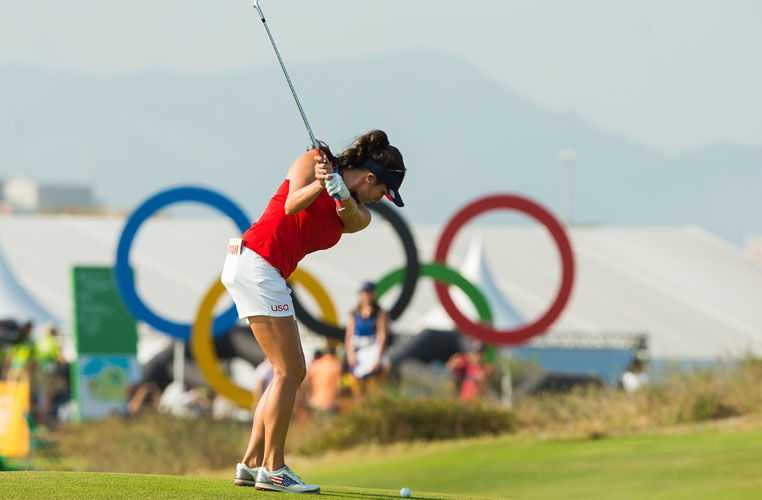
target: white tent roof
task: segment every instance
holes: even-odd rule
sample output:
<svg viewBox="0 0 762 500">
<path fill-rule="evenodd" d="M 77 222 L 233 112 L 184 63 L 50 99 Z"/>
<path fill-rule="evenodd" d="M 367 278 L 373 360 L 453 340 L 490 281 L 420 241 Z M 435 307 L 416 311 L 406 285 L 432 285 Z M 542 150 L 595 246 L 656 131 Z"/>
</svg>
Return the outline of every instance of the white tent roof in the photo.
<svg viewBox="0 0 762 500">
<path fill-rule="evenodd" d="M 498 328 L 514 328 L 526 323 L 525 318 L 506 300 L 506 296 L 494 282 L 493 273 L 489 265 L 484 248 L 483 238 L 478 236 L 471 240 L 470 246 L 460 270 L 461 274 L 473 283 L 481 290 L 490 306 L 493 317 L 492 324 Z"/>
<path fill-rule="evenodd" d="M 762 267 L 736 248 L 697 228 L 575 228 L 570 232 L 577 263 L 577 279 L 570 304 L 552 329 L 562 331 L 608 332 L 640 332 L 648 334 L 653 358 L 706 359 L 762 352 Z M 18 281 L 44 307 L 67 323 L 71 317 L 71 266 L 76 265 L 113 265 L 116 246 L 125 219 L 120 217 L 15 215 L 0 217 L 0 250 Z M 142 227 L 135 240 L 131 262 L 136 271 L 137 291 L 157 313 L 177 321 L 191 322 L 199 302 L 222 268 L 228 239 L 240 233 L 228 219 L 155 217 Z M 448 260 L 451 266 L 461 270 L 472 241 L 481 237 L 484 257 L 471 257 L 478 265 L 466 264 L 463 271 L 483 288 L 498 316 L 506 312 L 495 300 L 496 289 L 516 313 L 530 321 L 547 309 L 559 285 L 560 267 L 556 250 L 545 229 L 529 227 L 471 226 L 456 238 Z M 364 280 L 375 279 L 404 264 L 402 248 L 390 227 L 377 218 L 367 231 L 345 236 L 336 248 L 308 256 L 301 266 L 319 278 L 332 297 L 343 318 L 355 304 L 357 289 Z M 438 305 L 431 279 L 422 277 L 410 307 L 394 325 L 396 331 L 416 331 L 424 327 L 452 328 L 452 323 Z M 422 262 L 431 261 L 440 228 L 413 227 Z M 392 292 L 381 301 L 387 306 L 397 292 Z M 307 292 L 300 290 L 300 297 L 311 307 Z M 486 268 L 494 290 L 484 281 Z M 463 310 L 474 315 L 467 300 Z"/>
<path fill-rule="evenodd" d="M 462 275 L 478 287 L 489 304 L 492 315 L 492 323 L 495 327 L 505 329 L 518 327 L 526 322 L 522 315 L 506 300 L 505 295 L 495 284 L 492 275 L 486 256 L 482 237 L 477 236 L 471 240 L 465 258 L 459 270 Z M 445 310 L 440 304 L 436 304 L 410 326 L 413 331 L 419 331 L 425 328 L 442 329 L 452 329 L 454 324 Z M 466 295 L 453 288 L 453 301 L 459 308 L 473 312 L 474 309 Z"/>
<path fill-rule="evenodd" d="M 0 319 L 12 319 L 22 322 L 31 321 L 36 325 L 52 322 L 57 324 L 57 320 L 42 306 L 38 302 L 24 287 L 19 284 L 10 268 L 6 263 L 1 247 L 0 248 Z"/>
</svg>

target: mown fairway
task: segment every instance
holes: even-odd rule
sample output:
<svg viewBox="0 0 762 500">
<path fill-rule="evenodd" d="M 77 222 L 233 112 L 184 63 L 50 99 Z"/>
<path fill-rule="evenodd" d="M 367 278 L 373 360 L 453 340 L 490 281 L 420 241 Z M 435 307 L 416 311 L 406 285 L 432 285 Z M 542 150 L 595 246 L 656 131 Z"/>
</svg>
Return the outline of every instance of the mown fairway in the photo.
<svg viewBox="0 0 762 500">
<path fill-rule="evenodd" d="M 424 445 L 411 447 L 356 451 L 298 464 L 298 471 L 312 483 L 397 489 L 405 485 L 415 491 L 434 491 L 522 499 L 673 499 L 762 498 L 762 426 L 757 424 L 744 430 L 713 426 L 673 434 L 641 435 L 590 440 L 532 440 L 509 437 Z"/>
<path fill-rule="evenodd" d="M 533 438 L 509 436 L 437 443 L 362 448 L 314 459 L 292 459 L 292 465 L 308 481 L 323 486 L 321 498 L 387 500 L 399 499 L 399 488 L 406 486 L 413 490 L 412 499 L 466 500 L 477 496 L 522 499 L 737 499 L 762 498 L 762 423 L 747 423 L 742 426 L 718 424 L 674 431 L 669 434 L 640 435 L 589 440 L 558 439 L 540 440 Z M 170 476 L 63 472 L 0 472 L 0 499 L 162 499 L 198 499 L 283 498 L 283 495 L 232 486 L 233 463 L 229 470 L 219 471 L 214 479 Z"/>
<path fill-rule="evenodd" d="M 320 496 L 261 492 L 249 487 L 234 487 L 231 480 L 152 475 L 64 472 L 0 472 L 0 498 L 4 500 L 71 500 L 210 500 L 306 498 L 315 498 L 335 500 L 361 499 L 366 500 L 399 500 L 399 491 L 338 487 L 324 487 Z M 477 498 L 472 496 L 416 493 L 411 498 L 437 500 L 468 500 Z"/>
</svg>

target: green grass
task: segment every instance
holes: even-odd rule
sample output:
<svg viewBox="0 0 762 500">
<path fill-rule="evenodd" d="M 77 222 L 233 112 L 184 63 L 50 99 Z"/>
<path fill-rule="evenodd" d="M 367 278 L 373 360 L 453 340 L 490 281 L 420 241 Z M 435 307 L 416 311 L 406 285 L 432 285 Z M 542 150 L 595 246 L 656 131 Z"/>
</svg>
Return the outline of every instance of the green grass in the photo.
<svg viewBox="0 0 762 500">
<path fill-rule="evenodd" d="M 394 489 L 405 485 L 415 491 L 432 491 L 523 499 L 674 499 L 678 498 L 705 499 L 739 499 L 762 498 L 762 428 L 757 423 L 752 430 L 733 429 L 711 426 L 673 434 L 639 435 L 591 440 L 538 440 L 509 436 L 493 439 L 486 438 L 457 442 L 428 444 L 413 447 L 355 451 L 330 455 L 318 460 L 294 464 L 300 474 L 316 484 L 336 484 Z"/>
<path fill-rule="evenodd" d="M 231 479 L 213 479 L 172 476 L 125 474 L 69 472 L 0 472 L 0 497 L 4 500 L 137 500 L 226 500 L 260 498 L 265 499 L 305 498 L 305 495 L 285 494 L 261 492 L 249 487 L 234 487 Z M 399 500 L 399 491 L 338 487 L 324 487 L 319 498 L 338 500 L 360 499 L 365 500 Z M 411 498 L 422 500 L 470 500 L 478 497 L 423 493 L 415 493 Z"/>
<path fill-rule="evenodd" d="M 320 498 L 380 500 L 398 499 L 399 488 L 410 487 L 415 499 L 464 500 L 474 496 L 531 499 L 749 499 L 762 498 L 762 424 L 758 418 L 729 421 L 686 428 L 674 428 L 669 432 L 589 439 L 538 439 L 524 435 L 430 443 L 401 444 L 385 447 L 366 446 L 343 452 L 334 452 L 319 458 L 289 458 L 290 464 L 309 482 L 321 485 L 324 493 Z M 201 499 L 274 498 L 273 494 L 232 486 L 233 463 L 218 472 L 216 479 L 174 476 L 66 472 L 0 472 L 0 499 Z"/>
</svg>

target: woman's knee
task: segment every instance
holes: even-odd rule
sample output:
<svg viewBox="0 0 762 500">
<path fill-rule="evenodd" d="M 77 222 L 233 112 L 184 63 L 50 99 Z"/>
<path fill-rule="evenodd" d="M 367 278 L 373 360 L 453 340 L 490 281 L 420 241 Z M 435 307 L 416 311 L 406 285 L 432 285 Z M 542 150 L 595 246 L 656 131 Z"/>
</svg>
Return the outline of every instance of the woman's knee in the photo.
<svg viewBox="0 0 762 500">
<path fill-rule="evenodd" d="M 294 363 L 294 366 L 289 368 L 289 373 L 290 379 L 300 385 L 304 379 L 306 375 L 306 368 L 303 358 L 300 363 Z"/>
<path fill-rule="evenodd" d="M 289 383 L 300 384 L 306 375 L 306 366 L 297 327 L 293 317 L 284 318 L 264 317 L 254 317 L 249 318 L 252 330 L 261 347 L 272 364 L 274 376 L 281 378 Z"/>
<path fill-rule="evenodd" d="M 298 363 L 291 363 L 283 367 L 274 370 L 274 375 L 280 377 L 286 381 L 298 385 L 303 381 L 306 375 L 306 367 L 303 360 Z"/>
</svg>

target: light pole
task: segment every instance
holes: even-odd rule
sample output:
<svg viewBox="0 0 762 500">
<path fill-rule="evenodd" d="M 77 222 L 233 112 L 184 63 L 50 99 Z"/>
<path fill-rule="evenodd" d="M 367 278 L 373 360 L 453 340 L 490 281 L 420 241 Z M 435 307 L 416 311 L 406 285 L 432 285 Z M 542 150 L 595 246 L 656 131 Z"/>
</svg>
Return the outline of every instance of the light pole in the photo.
<svg viewBox="0 0 762 500">
<path fill-rule="evenodd" d="M 563 149 L 558 151 L 556 156 L 561 166 L 561 218 L 567 225 L 571 226 L 573 219 L 573 171 L 572 167 L 576 160 L 578 155 L 575 149 Z"/>
</svg>

